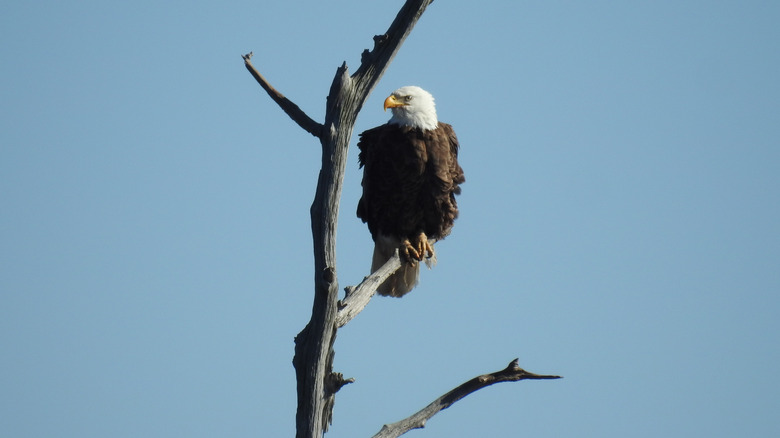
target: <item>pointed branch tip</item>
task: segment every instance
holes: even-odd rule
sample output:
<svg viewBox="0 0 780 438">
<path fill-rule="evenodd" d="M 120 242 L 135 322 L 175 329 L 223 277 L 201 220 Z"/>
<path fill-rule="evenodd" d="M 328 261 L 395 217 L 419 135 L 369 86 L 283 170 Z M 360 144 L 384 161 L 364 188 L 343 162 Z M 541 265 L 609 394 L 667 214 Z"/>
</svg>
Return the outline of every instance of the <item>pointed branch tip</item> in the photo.
<svg viewBox="0 0 780 438">
<path fill-rule="evenodd" d="M 503 370 L 478 376 L 462 384 L 435 400 L 427 406 L 413 415 L 395 423 L 386 425 L 372 438 L 395 438 L 412 429 L 422 427 L 426 421 L 441 411 L 474 392 L 491 385 L 502 382 L 515 382 L 528 379 L 557 379 L 561 376 L 541 375 L 527 372 L 518 366 L 519 359 L 515 359 L 510 362 L 508 367 Z"/>
<path fill-rule="evenodd" d="M 245 60 L 245 66 L 262 88 L 266 91 L 273 101 L 277 103 L 284 112 L 295 122 L 302 128 L 314 136 L 320 138 L 322 130 L 322 125 L 312 119 L 294 103 L 287 98 L 273 87 L 255 68 L 250 61 L 253 51 L 241 57 Z"/>
</svg>

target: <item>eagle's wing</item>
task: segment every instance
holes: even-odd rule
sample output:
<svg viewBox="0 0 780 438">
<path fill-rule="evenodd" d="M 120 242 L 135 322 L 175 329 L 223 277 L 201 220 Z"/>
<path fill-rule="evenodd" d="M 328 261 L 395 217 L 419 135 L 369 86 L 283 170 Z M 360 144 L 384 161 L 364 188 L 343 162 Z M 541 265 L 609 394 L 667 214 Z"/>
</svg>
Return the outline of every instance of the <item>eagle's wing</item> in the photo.
<svg viewBox="0 0 780 438">
<path fill-rule="evenodd" d="M 357 215 L 363 222 L 367 222 L 369 218 L 367 207 L 367 201 L 370 197 L 371 185 L 369 179 L 366 174 L 370 174 L 372 164 L 367 164 L 371 161 L 372 145 L 377 144 L 381 126 L 361 132 L 357 145 L 359 150 L 358 158 L 359 168 L 368 167 L 364 172 L 363 178 L 361 183 L 363 190 L 363 194 L 358 202 L 357 211 Z M 375 232 L 372 228 L 371 233 Z"/>
<path fill-rule="evenodd" d="M 429 175 L 425 189 L 423 205 L 425 209 L 425 232 L 435 239 L 441 239 L 448 235 L 458 215 L 458 209 L 455 195 L 460 193 L 460 184 L 465 181 L 464 173 L 457 160 L 458 156 L 459 144 L 454 131 L 450 125 L 440 122 L 437 129 L 425 132 L 431 137 L 426 140 L 428 156 L 427 171 Z"/>
</svg>

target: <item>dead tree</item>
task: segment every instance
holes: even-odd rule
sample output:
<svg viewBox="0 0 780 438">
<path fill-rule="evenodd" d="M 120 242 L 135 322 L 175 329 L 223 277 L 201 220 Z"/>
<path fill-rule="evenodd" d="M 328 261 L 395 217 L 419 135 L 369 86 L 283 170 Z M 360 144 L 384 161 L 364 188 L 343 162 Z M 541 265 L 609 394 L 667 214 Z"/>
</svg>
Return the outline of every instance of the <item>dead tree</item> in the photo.
<svg viewBox="0 0 780 438">
<path fill-rule="evenodd" d="M 322 166 L 320 171 L 314 200 L 310 210 L 314 249 L 314 298 L 311 319 L 295 339 L 295 351 L 293 362 L 296 372 L 298 404 L 296 418 L 297 438 L 318 438 L 323 435 L 331 421 L 335 393 L 344 385 L 353 381 L 333 371 L 334 345 L 337 330 L 348 322 L 367 305 L 379 284 L 402 265 L 398 254 L 356 287 L 347 287 L 344 299 L 340 301 L 336 267 L 336 233 L 339 203 L 349 144 L 358 113 L 406 38 L 426 8 L 434 0 L 407 0 L 385 34 L 374 36 L 374 48 L 363 52 L 360 66 L 351 76 L 345 62 L 338 68 L 327 98 L 324 123 L 318 123 L 269 84 L 251 63 L 252 52 L 244 56 L 245 66 L 265 91 L 299 126 L 319 139 L 322 147 Z M 396 437 L 414 428 L 423 427 L 428 418 L 470 393 L 497 382 L 530 379 L 549 379 L 558 377 L 538 375 L 521 370 L 515 359 L 507 369 L 472 379 L 436 400 L 423 410 L 404 420 L 383 427 L 376 437 Z"/>
</svg>

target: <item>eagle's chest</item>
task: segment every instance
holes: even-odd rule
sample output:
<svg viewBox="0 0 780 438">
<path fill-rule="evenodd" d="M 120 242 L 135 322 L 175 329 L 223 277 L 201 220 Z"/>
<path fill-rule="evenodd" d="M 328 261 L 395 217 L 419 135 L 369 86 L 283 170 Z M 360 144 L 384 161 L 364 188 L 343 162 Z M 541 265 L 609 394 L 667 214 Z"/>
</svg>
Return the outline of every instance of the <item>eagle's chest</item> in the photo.
<svg viewBox="0 0 780 438">
<path fill-rule="evenodd" d="M 418 175 L 423 175 L 428 160 L 427 149 L 424 142 L 418 141 L 407 141 L 388 142 L 376 151 L 378 154 L 377 159 L 380 169 L 379 171 L 389 177 L 408 178 Z"/>
</svg>

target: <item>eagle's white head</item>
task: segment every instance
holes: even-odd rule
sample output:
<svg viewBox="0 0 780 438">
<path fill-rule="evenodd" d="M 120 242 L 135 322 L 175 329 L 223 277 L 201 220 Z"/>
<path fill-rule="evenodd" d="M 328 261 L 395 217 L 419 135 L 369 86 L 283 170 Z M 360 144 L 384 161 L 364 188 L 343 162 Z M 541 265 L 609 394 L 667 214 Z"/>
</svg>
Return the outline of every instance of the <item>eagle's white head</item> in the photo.
<svg viewBox="0 0 780 438">
<path fill-rule="evenodd" d="M 384 109 L 391 108 L 393 114 L 388 123 L 404 126 L 410 126 L 427 130 L 435 129 L 438 125 L 438 121 L 433 96 L 429 93 L 421 88 L 416 86 L 404 86 L 394 91 L 384 102 Z"/>
</svg>

